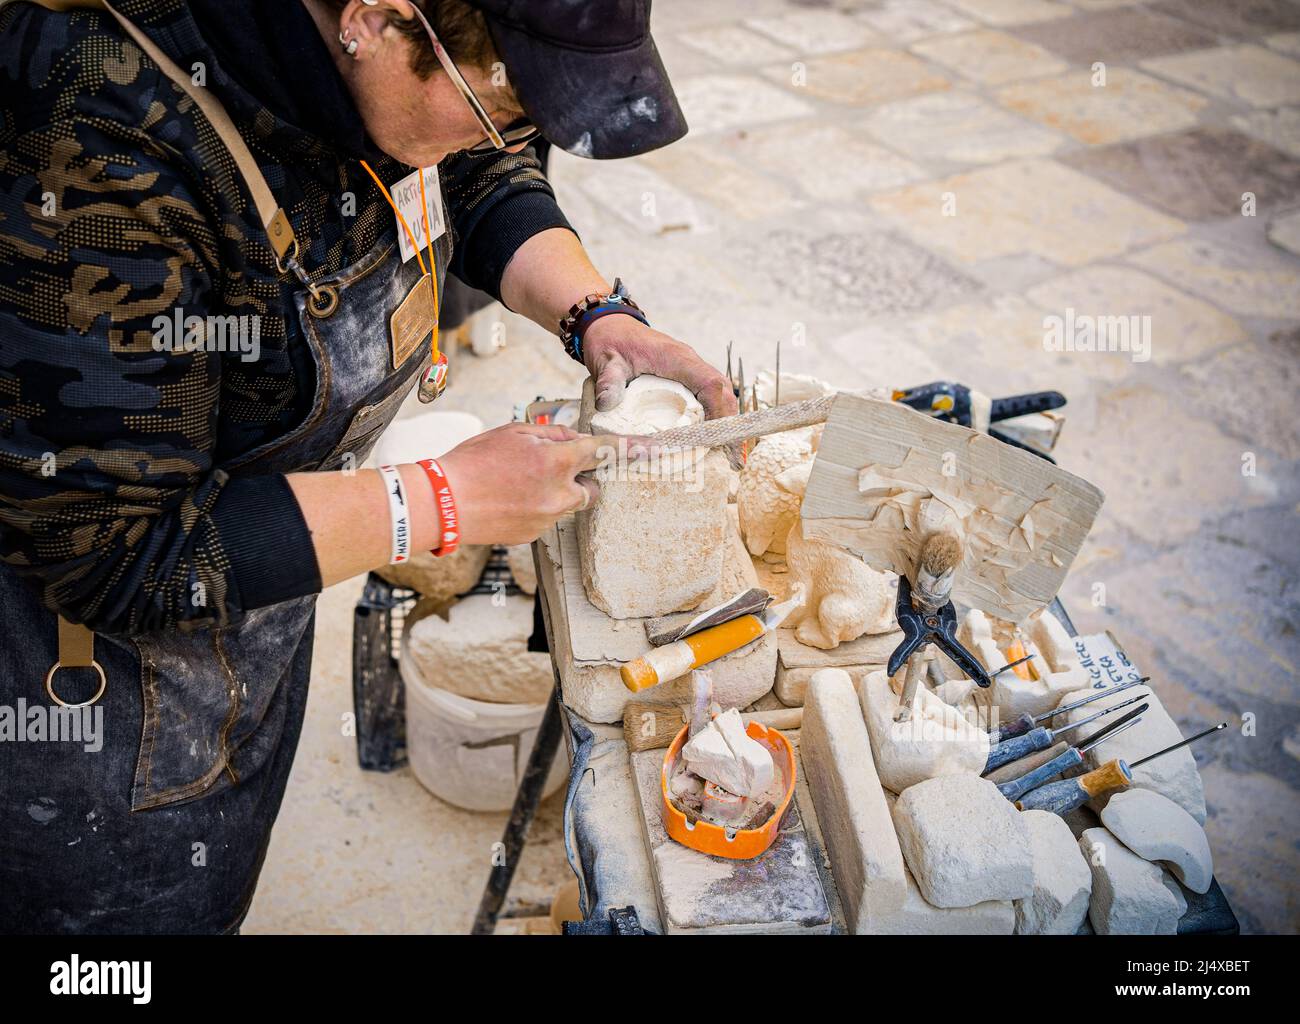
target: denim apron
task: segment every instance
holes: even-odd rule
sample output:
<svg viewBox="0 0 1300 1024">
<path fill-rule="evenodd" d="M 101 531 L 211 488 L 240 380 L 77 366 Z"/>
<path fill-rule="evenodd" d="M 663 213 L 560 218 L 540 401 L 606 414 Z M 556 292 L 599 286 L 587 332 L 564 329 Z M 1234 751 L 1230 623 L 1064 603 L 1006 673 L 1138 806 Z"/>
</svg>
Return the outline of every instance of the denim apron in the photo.
<svg viewBox="0 0 1300 1024">
<path fill-rule="evenodd" d="M 65 741 L 0 742 L 0 932 L 135 933 L 209 933 L 236 931 L 250 904 L 301 731 L 310 670 L 315 596 L 250 611 L 236 626 L 129 636 L 98 635 L 94 651 L 108 686 L 91 713 L 102 709 L 102 749 Z M 417 259 L 402 264 L 394 225 L 363 259 L 295 294 L 296 312 L 315 364 L 316 384 L 311 411 L 296 429 L 221 466 L 232 475 L 336 470 L 360 465 L 430 363 L 429 330 L 396 368 L 389 319 L 422 277 Z M 10 569 L 0 565 L 0 675 L 9 704 L 50 708 L 43 679 L 59 654 L 57 619 Z M 86 700 L 97 684 L 71 677 L 65 668 L 58 682 L 66 700 Z M 439 295 L 450 256 L 450 232 L 435 243 Z"/>
</svg>

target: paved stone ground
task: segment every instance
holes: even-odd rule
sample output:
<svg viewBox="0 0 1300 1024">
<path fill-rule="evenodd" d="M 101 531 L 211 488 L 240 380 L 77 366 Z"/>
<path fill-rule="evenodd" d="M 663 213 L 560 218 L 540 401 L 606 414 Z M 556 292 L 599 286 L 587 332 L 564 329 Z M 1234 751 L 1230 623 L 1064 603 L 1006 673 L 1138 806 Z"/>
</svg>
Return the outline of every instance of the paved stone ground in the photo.
<svg viewBox="0 0 1300 1024">
<path fill-rule="evenodd" d="M 600 165 L 559 156 L 552 172 L 562 201 L 602 269 L 623 276 L 656 323 L 720 362 L 729 341 L 751 370 L 770 364 L 778 340 L 786 370 L 813 373 L 848 387 L 955 379 L 994 395 L 1055 387 L 1070 398 L 1059 461 L 1105 489 L 1107 505 L 1062 595 L 1082 630 L 1112 629 L 1148 673 L 1186 731 L 1227 718 L 1233 729 L 1196 749 L 1206 784 L 1217 873 L 1247 931 L 1300 931 L 1297 888 L 1300 758 L 1298 429 L 1293 399 L 1300 373 L 1300 123 L 1300 5 L 1290 0 L 1071 0 L 895 0 L 791 3 L 778 0 L 658 0 L 655 32 L 694 129 L 685 142 L 638 160 Z M 325 595 L 307 732 L 248 930 L 464 930 L 505 816 L 458 813 L 423 793 L 407 774 L 362 778 L 337 724 L 347 705 L 350 611 L 357 585 Z M 510 318 L 507 351 L 492 360 L 459 359 L 448 406 L 475 410 L 490 424 L 506 420 L 515 401 L 573 392 L 575 372 L 540 331 Z M 1145 317 L 1147 352 L 1046 352 L 1045 316 Z M 516 894 L 545 898 L 565 876 L 554 800 L 538 827 Z"/>
</svg>

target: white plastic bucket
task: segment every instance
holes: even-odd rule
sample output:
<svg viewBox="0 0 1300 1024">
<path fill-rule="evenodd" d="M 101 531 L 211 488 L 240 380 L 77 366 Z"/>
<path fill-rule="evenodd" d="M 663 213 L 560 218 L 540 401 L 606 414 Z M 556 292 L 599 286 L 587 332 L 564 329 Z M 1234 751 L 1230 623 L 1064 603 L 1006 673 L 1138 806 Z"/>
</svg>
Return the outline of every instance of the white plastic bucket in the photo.
<svg viewBox="0 0 1300 1024">
<path fill-rule="evenodd" d="M 406 638 L 404 634 L 399 668 L 405 685 L 407 752 L 415 776 L 431 793 L 460 808 L 478 811 L 498 811 L 511 809 L 547 705 L 498 704 L 478 701 L 429 686 L 406 653 Z M 547 776 L 543 796 L 549 796 L 563 785 L 568 775 L 566 758 L 557 755 Z"/>
</svg>

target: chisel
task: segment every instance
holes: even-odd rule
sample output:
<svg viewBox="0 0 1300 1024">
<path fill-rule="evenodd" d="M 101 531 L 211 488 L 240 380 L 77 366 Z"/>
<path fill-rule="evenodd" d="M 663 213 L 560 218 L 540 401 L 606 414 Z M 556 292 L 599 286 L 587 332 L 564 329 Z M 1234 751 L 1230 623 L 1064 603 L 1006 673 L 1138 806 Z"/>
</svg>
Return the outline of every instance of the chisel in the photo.
<svg viewBox="0 0 1300 1024">
<path fill-rule="evenodd" d="M 1047 784 L 1024 794 L 1014 805 L 1020 810 L 1045 810 L 1059 814 L 1063 814 L 1110 790 L 1128 786 L 1133 780 L 1132 769 L 1187 745 L 1205 736 L 1227 727 L 1225 722 L 1137 761 L 1131 766 L 1121 759 L 1115 759 L 1084 775 Z"/>
<path fill-rule="evenodd" d="M 1128 700 L 1097 712 L 1079 722 L 1053 729 L 1040 726 L 1021 736 L 999 743 L 991 748 L 983 774 L 1037 751 L 1046 749 L 1052 746 L 1057 736 L 1085 725 L 1101 717 L 1142 700 L 1147 695 L 1139 695 Z"/>
<path fill-rule="evenodd" d="M 996 744 L 1008 739 L 1026 734 L 1038 724 L 1055 716 L 1105 697 L 1144 683 L 1148 682 L 1150 677 L 1144 677 L 1099 690 L 1092 695 L 1034 717 L 1025 712 L 1008 723 L 990 731 L 990 740 Z M 993 675 L 1000 673 L 1013 666 L 1008 665 Z"/>
<path fill-rule="evenodd" d="M 1014 802 L 1027 792 L 1043 785 L 1048 781 L 1083 762 L 1083 755 L 1102 742 L 1127 729 L 1140 720 L 1140 716 L 1150 705 L 1142 704 L 1119 719 L 1107 725 L 1077 746 L 1072 746 L 1054 758 L 1017 778 L 998 785 L 999 791 L 1008 799 Z"/>
</svg>

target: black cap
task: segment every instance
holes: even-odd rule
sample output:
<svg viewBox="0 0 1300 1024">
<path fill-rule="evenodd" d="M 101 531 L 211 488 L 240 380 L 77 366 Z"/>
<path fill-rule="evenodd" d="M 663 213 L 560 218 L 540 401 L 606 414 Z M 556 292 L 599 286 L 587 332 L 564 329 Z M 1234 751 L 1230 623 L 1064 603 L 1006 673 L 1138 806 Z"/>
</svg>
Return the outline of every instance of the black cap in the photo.
<svg viewBox="0 0 1300 1024">
<path fill-rule="evenodd" d="M 650 0 L 466 0 L 482 12 L 511 82 L 528 118 L 549 142 L 577 156 L 599 159 L 628 157 L 663 147 L 685 135 L 688 127 L 649 31 Z"/>
</svg>

